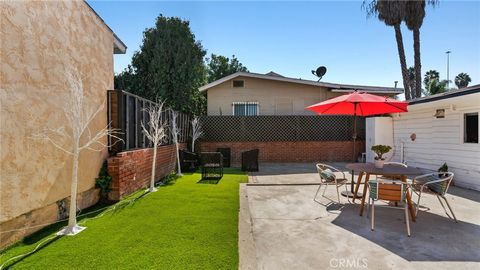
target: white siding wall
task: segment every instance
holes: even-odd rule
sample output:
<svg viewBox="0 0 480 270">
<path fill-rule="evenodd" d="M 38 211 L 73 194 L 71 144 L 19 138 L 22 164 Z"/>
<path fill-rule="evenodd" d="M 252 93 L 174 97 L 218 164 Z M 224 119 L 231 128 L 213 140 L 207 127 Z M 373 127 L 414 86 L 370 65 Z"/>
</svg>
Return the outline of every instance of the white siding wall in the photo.
<svg viewBox="0 0 480 270">
<path fill-rule="evenodd" d="M 401 149 L 401 143 L 404 142 L 404 158 L 408 165 L 435 171 L 446 161 L 450 171 L 454 172 L 456 185 L 477 190 L 480 190 L 480 144 L 463 143 L 464 129 L 464 113 L 480 112 L 480 93 L 467 95 L 420 104 L 416 104 L 409 106 L 409 113 L 397 114 L 393 115 L 394 137 L 395 149 Z M 435 118 L 434 115 L 437 109 L 445 109 L 445 118 Z M 401 150 L 395 151 L 394 160 L 400 161 L 401 157 Z M 412 141 L 409 136 L 414 132 L 416 135 L 416 140 Z"/>
<path fill-rule="evenodd" d="M 366 119 L 366 162 L 374 162 L 375 154 L 370 148 L 374 145 L 388 145 L 394 147 L 393 140 L 393 123 L 391 117 L 370 117 Z M 393 149 L 388 153 L 384 155 L 386 162 L 390 160 L 397 150 L 396 148 Z"/>
</svg>

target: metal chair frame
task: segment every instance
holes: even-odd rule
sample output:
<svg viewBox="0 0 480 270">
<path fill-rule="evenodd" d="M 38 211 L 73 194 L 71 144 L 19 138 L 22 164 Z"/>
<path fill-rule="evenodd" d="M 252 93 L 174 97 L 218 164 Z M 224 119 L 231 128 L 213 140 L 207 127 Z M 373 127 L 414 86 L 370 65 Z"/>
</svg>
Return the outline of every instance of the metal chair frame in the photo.
<svg viewBox="0 0 480 270">
<path fill-rule="evenodd" d="M 345 187 L 345 189 L 348 193 L 348 180 L 344 172 L 332 166 L 325 164 L 321 163 L 317 163 L 319 164 L 316 164 L 317 172 L 319 173 L 320 179 L 320 183 L 313 200 L 315 201 L 322 186 L 325 186 L 322 196 L 323 197 L 333 201 L 333 200 L 325 196 L 325 193 L 329 185 L 334 185 L 336 186 L 337 194 L 337 200 L 339 204 L 341 204 L 340 199 L 340 194 L 339 189 L 343 184 Z M 332 172 L 337 172 L 342 174 L 343 178 L 338 180 L 336 176 L 335 176 L 333 181 L 327 181 L 327 179 L 323 179 L 322 175 L 320 173 L 321 171 L 325 170 L 328 169 L 332 170 Z M 348 197 L 347 198 L 347 199 L 350 204 L 350 201 Z"/>
<path fill-rule="evenodd" d="M 412 236 L 411 235 L 409 219 L 408 203 L 406 201 L 406 193 L 411 186 L 407 183 L 396 180 L 386 180 L 380 179 L 382 180 L 372 180 L 368 182 L 369 188 L 370 186 L 370 191 L 369 202 L 367 206 L 367 219 L 369 211 L 368 209 L 371 205 L 371 230 L 374 231 L 375 227 L 375 201 L 380 200 L 387 200 L 382 198 L 383 195 L 379 194 L 381 185 L 400 185 L 400 201 L 394 201 L 395 203 L 402 202 L 404 203 L 404 216 L 406 224 L 407 232 L 408 237 Z M 401 209 L 400 207 L 392 206 L 387 205 L 383 206 L 378 205 L 377 207 L 391 208 L 396 209 Z M 371 188 L 374 184 L 376 188 Z"/>
<path fill-rule="evenodd" d="M 412 188 L 413 191 L 418 197 L 416 208 L 416 215 L 418 215 L 419 208 L 420 204 L 421 196 L 424 193 L 435 195 L 440 203 L 445 212 L 448 217 L 458 223 L 455 215 L 445 195 L 446 194 L 453 179 L 454 175 L 452 172 L 438 172 L 436 173 L 431 173 L 418 176 L 413 179 Z M 440 183 L 443 182 L 447 182 L 445 190 L 443 192 L 439 193 L 430 189 L 428 186 L 432 184 Z M 427 181 L 421 181 L 421 179 L 434 176 L 439 174 L 448 175 L 444 177 L 437 180 Z M 441 199 L 444 200 L 452 216 L 448 212 L 443 204 Z M 416 181 L 422 184 L 415 184 Z"/>
</svg>

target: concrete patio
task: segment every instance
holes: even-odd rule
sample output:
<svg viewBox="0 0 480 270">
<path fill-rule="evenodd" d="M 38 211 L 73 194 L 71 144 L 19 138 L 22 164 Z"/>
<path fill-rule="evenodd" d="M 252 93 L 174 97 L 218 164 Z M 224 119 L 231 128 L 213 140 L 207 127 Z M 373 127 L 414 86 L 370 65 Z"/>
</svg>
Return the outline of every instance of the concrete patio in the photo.
<svg viewBox="0 0 480 270">
<path fill-rule="evenodd" d="M 447 197 L 458 219 L 458 224 L 448 218 L 435 196 L 423 196 L 417 222 L 411 224 L 412 236 L 407 238 L 402 210 L 376 208 L 376 231 L 370 231 L 370 220 L 365 216 L 359 216 L 359 199 L 353 204 L 349 204 L 345 197 L 341 197 L 342 205 L 330 201 L 319 194 L 317 198 L 322 204 L 315 202 L 313 198 L 318 187 L 312 184 L 320 181 L 313 164 L 262 164 L 258 173 L 253 173 L 249 179 L 251 184 L 242 186 L 241 191 L 240 232 L 240 268 L 245 269 L 469 269 L 480 268 L 480 193 L 452 186 Z M 335 187 L 330 186 L 325 196 L 336 199 Z M 344 163 L 335 163 L 339 168 L 343 168 Z"/>
</svg>

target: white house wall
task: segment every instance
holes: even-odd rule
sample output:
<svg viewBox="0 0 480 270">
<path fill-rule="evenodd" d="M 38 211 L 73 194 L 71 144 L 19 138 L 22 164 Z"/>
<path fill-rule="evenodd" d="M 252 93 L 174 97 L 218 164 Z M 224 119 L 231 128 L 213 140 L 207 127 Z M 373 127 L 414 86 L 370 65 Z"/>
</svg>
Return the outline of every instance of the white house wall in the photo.
<svg viewBox="0 0 480 270">
<path fill-rule="evenodd" d="M 404 142 L 404 159 L 410 166 L 414 166 L 428 170 L 437 170 L 445 161 L 448 165 L 450 171 L 454 172 L 456 185 L 477 190 L 480 190 L 480 145 L 477 143 L 463 143 L 464 129 L 464 113 L 480 112 L 480 93 L 467 95 L 424 103 L 411 105 L 408 113 L 398 114 L 393 115 L 393 121 L 394 131 L 393 133 L 395 148 L 400 150 L 402 142 Z M 445 109 L 445 118 L 434 118 L 437 109 Z M 401 151 L 395 151 L 394 160 L 401 161 Z M 416 140 L 412 141 L 410 137 L 412 133 L 416 134 Z"/>
</svg>

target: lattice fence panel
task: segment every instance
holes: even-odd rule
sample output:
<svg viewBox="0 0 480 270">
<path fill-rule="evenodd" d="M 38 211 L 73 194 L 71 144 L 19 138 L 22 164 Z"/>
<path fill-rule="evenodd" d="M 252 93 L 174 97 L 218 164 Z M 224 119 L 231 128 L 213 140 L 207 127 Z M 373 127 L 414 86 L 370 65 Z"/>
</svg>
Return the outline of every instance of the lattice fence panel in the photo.
<svg viewBox="0 0 480 270">
<path fill-rule="evenodd" d="M 353 127 L 353 116 L 205 116 L 201 118 L 205 135 L 202 139 L 208 141 L 350 141 L 352 137 Z M 361 117 L 357 117 L 357 136 L 360 140 L 365 138 L 365 119 Z"/>
</svg>

